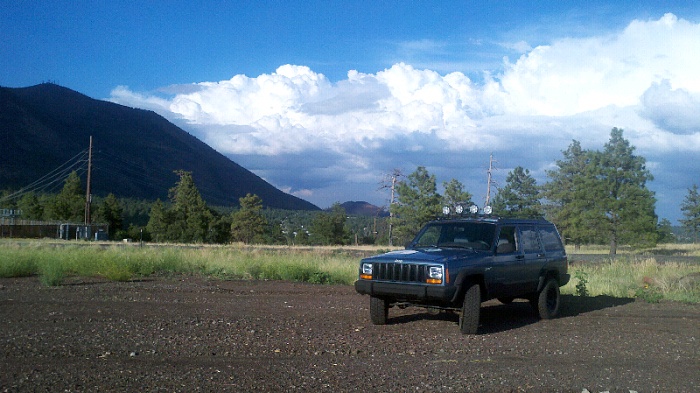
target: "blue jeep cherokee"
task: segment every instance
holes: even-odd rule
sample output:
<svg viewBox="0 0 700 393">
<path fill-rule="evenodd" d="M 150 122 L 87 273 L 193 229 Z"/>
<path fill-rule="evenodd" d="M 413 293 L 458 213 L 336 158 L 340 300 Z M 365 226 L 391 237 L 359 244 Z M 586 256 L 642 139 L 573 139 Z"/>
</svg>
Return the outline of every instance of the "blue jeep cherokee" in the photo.
<svg viewBox="0 0 700 393">
<path fill-rule="evenodd" d="M 569 281 L 567 256 L 558 232 L 553 224 L 543 219 L 511 219 L 482 217 L 441 220 L 428 223 L 405 249 L 363 259 L 360 263 L 359 278 L 355 283 L 356 292 L 370 296 L 370 317 L 373 324 L 382 325 L 387 322 L 389 307 L 418 306 L 459 312 L 459 327 L 463 334 L 475 334 L 478 328 L 481 302 L 496 298 L 506 304 L 519 297 L 528 299 L 543 319 L 554 318 L 558 312 L 560 303 L 559 288 Z"/>
</svg>

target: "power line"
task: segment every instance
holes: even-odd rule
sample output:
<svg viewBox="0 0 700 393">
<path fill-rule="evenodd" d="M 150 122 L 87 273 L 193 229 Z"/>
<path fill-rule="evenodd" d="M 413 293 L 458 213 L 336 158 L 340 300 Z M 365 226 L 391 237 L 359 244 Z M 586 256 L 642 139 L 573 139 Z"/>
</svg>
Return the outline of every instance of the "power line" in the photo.
<svg viewBox="0 0 700 393">
<path fill-rule="evenodd" d="M 59 166 L 45 175 L 19 190 L 0 199 L 1 202 L 18 199 L 27 194 L 33 192 L 39 192 L 44 191 L 53 187 L 66 179 L 69 174 L 74 171 L 78 172 L 79 171 L 83 172 L 85 171 L 84 167 L 87 162 L 86 160 L 87 148 L 74 156 Z"/>
</svg>

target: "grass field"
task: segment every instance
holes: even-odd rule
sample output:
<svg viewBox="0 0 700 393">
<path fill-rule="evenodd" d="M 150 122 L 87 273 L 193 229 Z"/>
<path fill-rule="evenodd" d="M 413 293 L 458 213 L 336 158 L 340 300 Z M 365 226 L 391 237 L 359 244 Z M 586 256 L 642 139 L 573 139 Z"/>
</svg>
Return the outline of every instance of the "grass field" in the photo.
<svg viewBox="0 0 700 393">
<path fill-rule="evenodd" d="M 70 277 L 101 277 L 109 280 L 124 281 L 155 275 L 196 274 L 222 279 L 285 280 L 327 284 L 351 285 L 357 277 L 358 263 L 361 255 L 388 251 L 378 247 L 258 247 L 237 245 L 223 246 L 206 246 L 168 245 L 139 247 L 133 244 L 107 243 L 102 244 L 43 241 L 14 241 L 5 239 L 0 242 L 0 277 L 14 277 L 37 276 L 47 286 L 61 285 Z M 628 298 L 636 297 L 651 301 L 670 300 L 700 304 L 700 263 L 679 263 L 663 261 L 664 255 L 700 256 L 700 245 L 666 245 L 643 253 L 622 249 L 621 255 L 616 258 L 604 258 L 603 263 L 576 263 L 570 267 L 572 281 L 562 288 L 562 293 L 583 296 L 603 295 Z M 603 254 L 598 247 L 587 247 L 580 250 L 569 249 L 568 253 L 587 254 Z"/>
</svg>

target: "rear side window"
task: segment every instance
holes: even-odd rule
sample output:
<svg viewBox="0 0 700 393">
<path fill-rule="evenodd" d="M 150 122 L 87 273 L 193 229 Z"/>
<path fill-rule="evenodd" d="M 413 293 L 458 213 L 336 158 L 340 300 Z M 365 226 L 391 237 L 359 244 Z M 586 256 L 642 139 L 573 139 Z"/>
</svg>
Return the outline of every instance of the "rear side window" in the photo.
<svg viewBox="0 0 700 393">
<path fill-rule="evenodd" d="M 496 252 L 499 254 L 504 254 L 513 253 L 519 251 L 518 243 L 518 239 L 516 237 L 516 228 L 513 226 L 504 226 L 500 228 L 499 238 L 497 244 L 497 248 Z"/>
<path fill-rule="evenodd" d="M 563 246 L 559 236 L 554 226 L 544 226 L 539 228 L 540 236 L 546 252 L 557 251 L 562 251 L 564 247 Z"/>
<path fill-rule="evenodd" d="M 520 230 L 521 232 L 523 247 L 525 253 L 537 253 L 541 252 L 541 249 L 537 233 L 534 226 L 523 226 Z"/>
</svg>

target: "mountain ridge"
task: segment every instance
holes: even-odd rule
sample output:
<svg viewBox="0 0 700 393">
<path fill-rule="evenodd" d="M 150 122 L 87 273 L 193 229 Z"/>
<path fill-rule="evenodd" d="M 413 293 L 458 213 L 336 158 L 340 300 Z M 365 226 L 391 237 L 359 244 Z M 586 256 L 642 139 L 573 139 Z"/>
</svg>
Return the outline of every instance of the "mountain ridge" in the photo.
<svg viewBox="0 0 700 393">
<path fill-rule="evenodd" d="M 49 83 L 21 88 L 0 87 L 0 181 L 0 189 L 19 189 L 49 173 L 86 149 L 92 135 L 94 148 L 93 153 L 92 190 L 97 196 L 112 193 L 120 197 L 133 197 L 147 199 L 167 199 L 169 188 L 173 187 L 178 179 L 175 170 L 190 171 L 201 194 L 208 204 L 225 206 L 238 205 L 238 199 L 249 193 L 258 195 L 266 207 L 294 210 L 321 210 L 312 203 L 283 192 L 154 112 L 94 99 L 65 87 Z"/>
<path fill-rule="evenodd" d="M 370 216 L 381 217 L 389 217 L 389 212 L 382 207 L 375 206 L 365 201 L 348 201 L 338 205 L 345 210 L 348 215 Z M 328 212 L 333 207 L 326 209 Z"/>
</svg>

